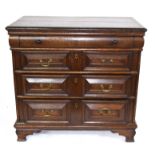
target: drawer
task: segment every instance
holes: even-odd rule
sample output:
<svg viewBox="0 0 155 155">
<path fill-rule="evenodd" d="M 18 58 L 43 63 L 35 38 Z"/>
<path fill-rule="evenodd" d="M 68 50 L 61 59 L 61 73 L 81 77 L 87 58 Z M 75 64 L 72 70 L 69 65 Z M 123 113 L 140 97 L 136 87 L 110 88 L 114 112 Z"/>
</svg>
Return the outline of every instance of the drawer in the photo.
<svg viewBox="0 0 155 155">
<path fill-rule="evenodd" d="M 38 74 L 17 74 L 16 78 L 15 80 L 18 86 L 16 89 L 17 95 L 44 96 L 62 97 L 77 96 L 82 96 L 84 89 L 83 85 L 84 83 L 84 79 L 79 75 L 52 75 L 44 74 L 46 75 Z"/>
<path fill-rule="evenodd" d="M 84 111 L 83 113 L 84 117 L 84 123 L 89 124 L 98 123 L 102 123 L 119 122 L 123 123 L 127 122 L 128 118 L 127 111 L 129 105 L 128 100 L 95 100 L 86 100 L 88 101 L 83 101 Z"/>
<path fill-rule="evenodd" d="M 134 85 L 136 88 L 135 81 L 136 77 L 135 76 L 125 75 L 51 75 L 45 74 L 47 75 L 37 74 L 36 75 L 30 74 L 19 74 L 17 75 L 15 80 L 18 86 L 16 89 L 17 95 L 45 96 L 62 97 L 93 97 L 114 98 L 126 98 L 130 96 L 134 96 L 135 92 L 134 90 L 136 90 L 133 86 L 131 90 L 131 86 Z"/>
<path fill-rule="evenodd" d="M 69 101 L 65 100 L 30 100 L 24 100 L 17 106 L 18 108 L 20 117 L 22 120 L 25 119 L 29 122 L 34 121 L 39 121 L 37 122 L 46 121 L 52 123 L 60 124 L 61 123 L 65 124 L 69 122 L 69 115 L 70 111 L 69 106 Z M 24 113 L 25 115 L 25 116 L 23 115 Z M 26 110 L 26 114 L 25 112 Z"/>
<path fill-rule="evenodd" d="M 116 47 L 123 48 L 133 48 L 133 38 L 131 37 L 111 37 L 93 36 L 54 36 L 21 36 L 19 39 L 19 43 L 20 47 L 27 48 L 61 48 L 68 47 L 73 48 L 71 47 L 81 48 L 85 48 L 83 47 L 90 48 L 96 47 L 99 48 L 103 47 L 106 48 L 118 48 Z M 134 41 L 136 41 L 135 38 Z"/>
<path fill-rule="evenodd" d="M 14 56 L 15 62 L 14 60 L 15 65 L 15 69 L 30 70 L 69 70 L 68 65 L 67 59 L 68 55 L 68 51 L 35 51 L 31 51 L 23 52 L 25 51 L 22 51 L 18 52 L 14 52 L 15 58 Z"/>
<path fill-rule="evenodd" d="M 85 54 L 85 60 L 87 60 L 88 61 L 87 66 L 85 66 L 84 70 L 87 71 L 129 71 L 134 69 L 133 66 L 133 65 L 137 65 L 136 59 L 134 58 L 133 58 L 133 53 L 131 52 L 107 52 L 99 51 L 101 52 L 93 51 L 86 51 Z M 136 58 L 137 56 L 138 55 L 134 55 Z"/>
<path fill-rule="evenodd" d="M 26 70 L 56 70 L 60 71 L 69 70 L 83 70 L 83 69 L 87 64 L 87 58 L 82 51 L 76 51 L 78 52 L 70 51 L 66 51 L 64 48 L 64 51 L 57 50 L 45 51 L 17 51 L 13 53 L 15 61 L 14 62 L 15 69 Z"/>
<path fill-rule="evenodd" d="M 16 78 L 17 82 L 19 82 L 22 84 L 19 84 L 20 86 L 17 91 L 20 93 L 21 93 L 22 92 L 23 95 L 29 95 L 46 96 L 68 96 L 67 92 L 65 90 L 65 81 L 67 77 L 67 75 L 30 75 L 24 74 L 26 75 L 20 75 Z M 21 90 L 21 92 L 20 92 L 20 88 Z"/>
<path fill-rule="evenodd" d="M 83 75 L 83 77 L 85 80 L 85 92 L 84 96 L 87 97 L 96 97 L 113 98 L 125 98 L 130 96 L 133 95 L 132 89 L 134 89 L 133 87 L 131 90 L 131 86 L 136 83 L 133 82 L 135 82 L 135 78 L 129 75 L 93 75 Z"/>
<path fill-rule="evenodd" d="M 50 50 L 52 51 L 22 51 L 14 52 L 14 60 L 15 58 L 14 65 L 15 69 L 26 70 L 44 70 L 63 71 L 68 70 L 77 71 L 94 71 L 92 72 L 99 71 L 126 71 L 137 70 L 136 66 L 138 66 L 139 54 L 134 54 L 131 52 L 119 52 L 89 51 L 85 50 L 81 51 L 69 51 L 63 50 L 65 51 L 54 50 Z"/>
</svg>

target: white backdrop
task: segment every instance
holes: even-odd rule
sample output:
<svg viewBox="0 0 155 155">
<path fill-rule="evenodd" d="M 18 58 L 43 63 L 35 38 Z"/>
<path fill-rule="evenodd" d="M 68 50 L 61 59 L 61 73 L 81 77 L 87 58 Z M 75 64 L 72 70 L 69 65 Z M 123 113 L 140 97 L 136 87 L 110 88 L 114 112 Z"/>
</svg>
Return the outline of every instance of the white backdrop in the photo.
<svg viewBox="0 0 155 155">
<path fill-rule="evenodd" d="M 155 48 L 155 8 L 153 2 L 155 0 L 76 0 L 39 0 L 1 0 L 0 3 L 0 154 L 5 154 L 7 155 L 12 154 L 21 155 L 19 154 L 26 155 L 34 153 L 39 155 L 44 154 L 55 154 L 57 155 L 62 154 L 71 155 L 87 154 L 91 155 L 95 154 L 106 154 L 110 155 L 114 154 L 125 155 L 138 154 L 142 153 L 151 155 L 155 154 L 154 144 L 155 134 L 155 103 L 154 99 L 155 91 Z M 9 50 L 8 37 L 5 27 L 20 17 L 25 15 L 37 15 L 60 16 L 130 16 L 135 18 L 147 28 L 148 30 L 145 37 L 145 46 L 142 54 L 139 87 L 137 111 L 136 119 L 138 124 L 137 134 L 136 134 L 134 143 L 124 143 L 124 137 L 109 132 L 95 131 L 56 131 L 44 132 L 28 137 L 26 142 L 16 142 L 16 135 L 13 126 L 16 119 L 15 104 L 13 83 L 11 50 Z"/>
</svg>

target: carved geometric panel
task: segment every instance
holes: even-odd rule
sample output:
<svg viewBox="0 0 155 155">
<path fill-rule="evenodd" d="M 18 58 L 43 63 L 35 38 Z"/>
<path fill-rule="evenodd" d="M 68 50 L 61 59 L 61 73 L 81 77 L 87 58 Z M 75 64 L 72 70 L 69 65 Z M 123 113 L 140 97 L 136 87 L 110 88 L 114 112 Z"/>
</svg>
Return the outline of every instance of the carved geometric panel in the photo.
<svg viewBox="0 0 155 155">
<path fill-rule="evenodd" d="M 66 57 L 68 53 L 68 51 L 47 51 L 41 52 L 43 51 L 31 52 L 32 51 L 27 52 L 21 51 L 23 52 L 16 52 L 15 55 L 18 63 L 15 64 L 15 68 L 17 69 L 32 70 L 66 70 L 70 69 L 66 66 Z"/>
<path fill-rule="evenodd" d="M 34 75 L 36 76 L 31 75 L 27 75 L 22 77 L 23 85 L 23 90 L 25 95 L 32 95 L 49 96 L 68 96 L 67 92 L 65 92 L 65 87 L 64 89 L 65 83 L 65 81 L 67 77 L 67 75 Z"/>
<path fill-rule="evenodd" d="M 132 66 L 132 60 L 133 54 L 130 52 L 118 52 L 120 53 L 98 51 L 88 51 L 87 54 L 87 56 L 89 60 L 89 65 L 84 69 L 87 71 L 127 71 L 131 70 Z"/>
<path fill-rule="evenodd" d="M 125 101 L 114 101 L 102 100 L 96 101 L 90 100 L 92 101 L 87 100 L 89 101 L 83 101 L 84 105 L 84 114 L 85 114 L 84 118 L 84 122 L 87 123 L 101 123 L 117 121 L 124 122 L 126 121 L 126 117 L 125 113 L 127 109 L 128 103 L 125 99 Z"/>
<path fill-rule="evenodd" d="M 74 52 L 72 51 L 69 53 L 68 54 L 66 58 L 66 63 L 68 64 L 66 64 L 70 70 L 73 70 L 78 71 L 82 70 L 89 64 L 89 60 L 86 54 L 81 51 Z"/>
<path fill-rule="evenodd" d="M 68 123 L 69 121 L 70 116 L 69 115 L 69 101 L 65 100 L 61 101 L 62 100 L 25 100 L 22 102 L 25 107 L 27 110 L 27 114 L 28 120 L 29 122 L 34 121 L 44 121 L 44 123 L 46 123 L 45 121 L 47 121 L 53 123 Z"/>
<path fill-rule="evenodd" d="M 119 76 L 107 75 L 109 76 L 105 75 L 83 75 L 83 78 L 85 78 L 85 95 L 83 96 L 92 97 L 120 97 L 124 98 L 131 94 L 130 89 L 131 83 L 131 77 L 127 75 L 122 76 L 118 75 Z"/>
</svg>

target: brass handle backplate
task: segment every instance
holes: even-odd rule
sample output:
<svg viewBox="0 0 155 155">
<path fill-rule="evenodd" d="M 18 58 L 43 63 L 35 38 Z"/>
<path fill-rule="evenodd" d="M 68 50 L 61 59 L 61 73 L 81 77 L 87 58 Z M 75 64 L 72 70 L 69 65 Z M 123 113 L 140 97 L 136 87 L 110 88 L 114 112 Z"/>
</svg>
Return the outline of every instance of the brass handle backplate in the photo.
<svg viewBox="0 0 155 155">
<path fill-rule="evenodd" d="M 111 84 L 107 86 L 108 85 L 101 84 L 100 86 L 103 92 L 106 93 L 110 92 L 113 87 L 113 85 Z"/>
<path fill-rule="evenodd" d="M 44 117 L 50 117 L 52 115 L 46 114 L 45 113 Z"/>
<path fill-rule="evenodd" d="M 104 63 L 113 63 L 115 61 L 111 58 L 109 59 L 102 59 L 101 61 Z"/>
<path fill-rule="evenodd" d="M 52 110 L 44 110 L 43 108 L 42 112 L 45 114 L 42 116 L 46 117 L 50 117 L 52 112 L 54 112 L 53 108 Z"/>
<path fill-rule="evenodd" d="M 42 59 L 40 59 L 40 65 L 43 67 L 49 67 L 51 62 L 53 61 L 51 57 L 50 59 L 49 59 L 46 61 Z"/>
<path fill-rule="evenodd" d="M 102 108 L 104 109 L 100 109 L 98 110 L 99 114 L 103 115 L 107 114 L 111 114 L 113 112 L 108 108 Z"/>
<path fill-rule="evenodd" d="M 52 87 L 52 83 L 47 84 L 41 83 L 40 84 L 40 88 L 46 90 L 50 90 Z"/>
</svg>

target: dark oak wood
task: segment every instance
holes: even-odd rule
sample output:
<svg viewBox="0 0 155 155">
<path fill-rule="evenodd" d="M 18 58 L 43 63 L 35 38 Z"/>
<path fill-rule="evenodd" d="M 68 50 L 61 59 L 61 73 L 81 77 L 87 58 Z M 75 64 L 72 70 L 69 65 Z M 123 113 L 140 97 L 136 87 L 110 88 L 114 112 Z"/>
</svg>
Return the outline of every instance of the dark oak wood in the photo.
<svg viewBox="0 0 155 155">
<path fill-rule="evenodd" d="M 17 113 L 17 120 L 15 124 L 16 132 L 18 137 L 18 141 L 22 141 L 26 140 L 26 136 L 42 130 L 110 130 L 126 137 L 127 142 L 134 141 L 135 130 L 137 126 L 135 120 L 136 103 L 141 53 L 144 43 L 144 36 L 146 29 L 132 18 L 84 17 L 23 17 L 6 28 L 10 36 L 9 41 L 12 50 L 16 101 Z"/>
</svg>

